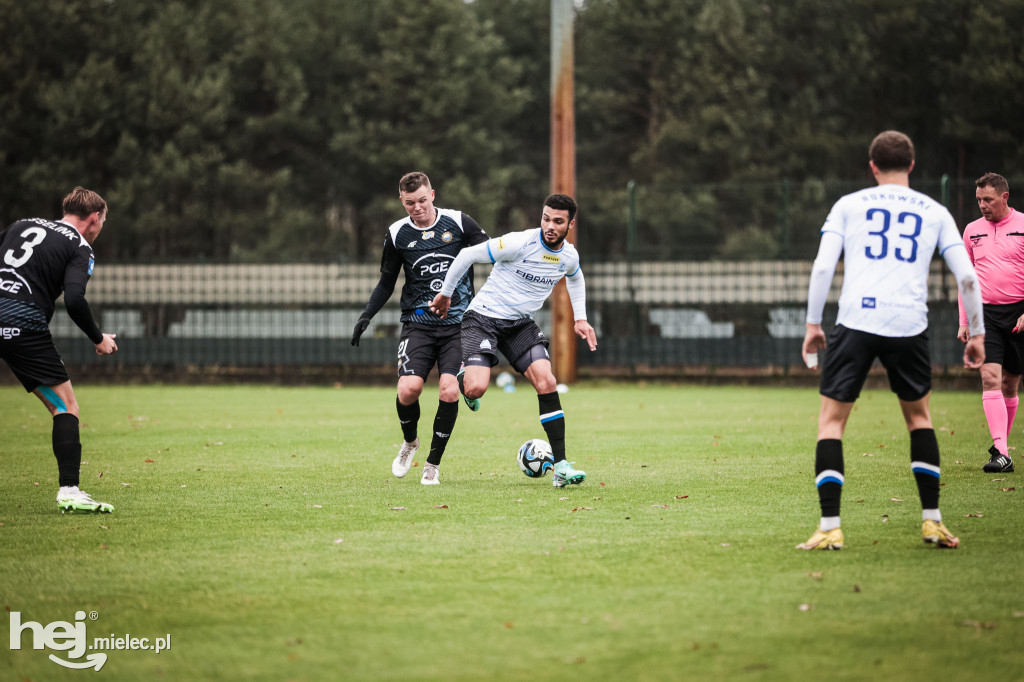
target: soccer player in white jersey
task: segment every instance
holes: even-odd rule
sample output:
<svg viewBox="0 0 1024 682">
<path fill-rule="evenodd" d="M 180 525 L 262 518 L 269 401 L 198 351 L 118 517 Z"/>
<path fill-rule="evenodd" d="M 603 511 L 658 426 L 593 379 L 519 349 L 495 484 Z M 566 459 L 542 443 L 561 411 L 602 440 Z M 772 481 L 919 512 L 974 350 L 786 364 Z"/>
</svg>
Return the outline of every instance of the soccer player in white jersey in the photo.
<svg viewBox="0 0 1024 682">
<path fill-rule="evenodd" d="M 548 340 L 531 317 L 541 307 L 559 281 L 565 276 L 574 315 L 574 332 L 587 342 L 592 352 L 597 346 L 595 330 L 587 321 L 585 305 L 585 283 L 576 248 L 564 239 L 574 225 L 577 208 L 575 200 L 565 194 L 552 194 L 544 202 L 540 228 L 511 233 L 462 250 L 449 268 L 440 292 L 433 300 L 430 308 L 442 318 L 446 317 L 456 284 L 473 263 L 491 262 L 494 266 L 487 280 L 470 304 L 462 320 L 462 342 L 465 371 L 459 375 L 460 389 L 468 399 L 478 399 L 487 391 L 492 367 L 497 364 L 498 350 L 531 382 L 538 394 L 540 419 L 554 454 L 553 483 L 555 487 L 583 483 L 586 473 L 576 469 L 566 460 L 564 418 L 547 348 Z"/>
<path fill-rule="evenodd" d="M 896 131 L 884 131 L 871 142 L 868 163 L 879 186 L 843 196 L 832 208 L 821 231 L 821 241 L 810 279 L 803 357 L 808 367 L 816 367 L 818 350 L 829 347 L 823 363 L 815 470 L 821 513 L 819 529 L 797 549 L 842 549 L 843 541 L 839 512 L 844 476 L 842 438 L 848 418 L 875 357 L 885 366 L 891 389 L 897 396 L 910 437 L 911 467 L 922 503 L 922 537 L 925 543 L 955 549 L 961 542 L 944 526 L 939 509 L 940 454 L 930 416 L 931 367 L 927 334 L 927 284 L 932 256 L 938 249 L 955 277 L 962 296 L 971 333 L 963 355 L 964 367 L 979 368 L 985 359 L 983 311 L 978 280 L 952 216 L 941 204 L 909 188 L 909 175 L 914 165 L 914 147 L 908 136 Z M 844 277 L 837 320 L 827 339 L 821 327 L 822 313 L 840 254 L 844 254 Z"/>
</svg>

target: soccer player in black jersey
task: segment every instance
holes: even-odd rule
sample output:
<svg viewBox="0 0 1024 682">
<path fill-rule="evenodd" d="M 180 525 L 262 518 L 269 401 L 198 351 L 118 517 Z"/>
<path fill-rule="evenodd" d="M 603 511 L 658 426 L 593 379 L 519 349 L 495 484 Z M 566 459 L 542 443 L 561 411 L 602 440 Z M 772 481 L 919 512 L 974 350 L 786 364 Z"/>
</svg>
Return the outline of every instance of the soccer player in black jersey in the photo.
<svg viewBox="0 0 1024 682">
<path fill-rule="evenodd" d="M 63 201 L 63 217 L 58 222 L 36 218 L 17 221 L 0 234 L 0 355 L 26 389 L 36 395 L 53 415 L 52 446 L 58 464 L 59 478 L 58 505 L 62 512 L 113 512 L 113 505 L 96 501 L 79 488 L 81 445 L 79 437 L 79 408 L 65 367 L 51 337 L 48 325 L 53 315 L 56 300 L 63 291 L 67 313 L 95 345 L 97 354 L 108 355 L 117 351 L 115 335 L 102 333 L 97 327 L 85 298 L 85 290 L 94 266 L 93 243 L 102 229 L 107 216 L 107 204 L 99 194 L 77 186 Z"/>
<path fill-rule="evenodd" d="M 401 294 L 401 320 L 403 324 L 398 351 L 398 393 L 396 405 L 404 441 L 391 467 L 395 477 L 403 477 L 408 473 L 419 445 L 417 426 L 420 415 L 419 398 L 426 378 L 436 363 L 439 375 L 439 405 L 435 416 L 430 451 L 423 469 L 421 484 L 439 485 L 439 465 L 457 418 L 460 393 L 457 379 L 462 357 L 460 322 L 473 293 L 472 272 L 459 280 L 448 316 L 443 319 L 430 311 L 429 305 L 441 287 L 450 264 L 463 248 L 487 241 L 487 235 L 471 217 L 459 211 L 437 208 L 433 204 L 435 193 L 427 176 L 419 171 L 402 176 L 399 185 L 399 196 L 408 216 L 391 224 L 385 237 L 379 281 L 354 329 L 351 344 L 357 346 L 371 319 L 386 303 L 394 291 L 399 273 L 404 269 L 405 281 Z M 479 409 L 479 400 L 465 400 L 473 411 Z"/>
</svg>

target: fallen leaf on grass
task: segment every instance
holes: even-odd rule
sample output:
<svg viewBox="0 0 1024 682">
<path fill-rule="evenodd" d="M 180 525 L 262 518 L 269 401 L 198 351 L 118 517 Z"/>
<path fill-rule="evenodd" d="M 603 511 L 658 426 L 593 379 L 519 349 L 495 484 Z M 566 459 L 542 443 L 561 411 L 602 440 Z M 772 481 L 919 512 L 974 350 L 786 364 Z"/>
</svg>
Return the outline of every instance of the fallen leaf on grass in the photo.
<svg viewBox="0 0 1024 682">
<path fill-rule="evenodd" d="M 406 510 L 406 508 L 401 506 L 396 506 L 398 507 L 390 507 L 390 510 L 396 510 L 394 511 L 401 510 Z"/>
<path fill-rule="evenodd" d="M 872 453 L 862 453 L 861 457 L 873 457 L 876 456 Z"/>
<path fill-rule="evenodd" d="M 991 622 L 985 622 L 967 619 L 962 622 L 963 626 L 976 628 L 978 630 L 990 630 L 998 628 L 998 622 L 993 621 Z"/>
<path fill-rule="evenodd" d="M 323 508 L 323 506 L 321 505 L 313 505 L 314 508 Z"/>
<path fill-rule="evenodd" d="M 344 541 L 343 538 L 338 538 L 333 541 L 334 544 L 339 544 L 343 542 Z"/>
<path fill-rule="evenodd" d="M 856 593 L 860 593 L 861 591 L 861 589 L 858 584 L 857 586 L 856 583 L 853 587 L 853 592 Z"/>
<path fill-rule="evenodd" d="M 890 498 L 891 501 L 896 502 L 903 502 L 904 500 L 897 498 Z"/>
<path fill-rule="evenodd" d="M 595 508 L 591 507 L 579 507 L 571 510 L 569 513 L 571 513 L 582 510 L 592 510 Z"/>
<path fill-rule="evenodd" d="M 559 498 L 560 501 L 568 500 L 570 498 L 564 496 Z"/>
<path fill-rule="evenodd" d="M 687 495 L 683 495 L 685 496 L 675 496 L 675 499 L 686 499 L 690 496 Z"/>
<path fill-rule="evenodd" d="M 122 482 L 121 485 L 125 487 L 130 487 L 130 484 L 126 482 Z"/>
<path fill-rule="evenodd" d="M 155 463 L 155 460 L 151 459 L 152 458 L 148 458 L 143 461 L 146 463 Z"/>
<path fill-rule="evenodd" d="M 1014 611 L 1013 613 L 1013 617 L 1016 618 L 1024 618 L 1024 611 Z"/>
<path fill-rule="evenodd" d="M 1012 487 L 1008 488 L 1002 488 L 1001 490 L 1005 492 L 1015 491 L 1015 487 Z"/>
<path fill-rule="evenodd" d="M 809 604 L 800 604 L 798 608 L 801 611 L 808 611 L 812 610 L 812 606 Z"/>
<path fill-rule="evenodd" d="M 447 509 L 450 507 L 446 504 L 441 504 L 443 505 L 434 505 L 434 508 L 439 509 Z"/>
<path fill-rule="evenodd" d="M 662 504 L 652 504 L 651 507 L 664 508 L 668 508 L 668 505 Z"/>
<path fill-rule="evenodd" d="M 100 472 L 96 477 L 98 478 L 102 478 L 105 472 Z"/>
<path fill-rule="evenodd" d="M 101 529 L 107 530 L 110 528 L 107 526 L 102 525 L 98 527 L 102 528 Z"/>
<path fill-rule="evenodd" d="M 995 478 L 990 480 L 993 482 L 999 482 L 1004 481 L 1007 479 L 1005 478 Z"/>
<path fill-rule="evenodd" d="M 973 513 L 965 515 L 965 517 L 970 518 L 974 517 L 979 518 L 983 517 L 984 515 L 979 512 L 975 512 L 977 513 Z"/>
<path fill-rule="evenodd" d="M 732 545 L 729 543 L 721 543 L 721 546 L 724 547 L 729 547 Z"/>
<path fill-rule="evenodd" d="M 514 628 L 514 624 L 511 622 L 506 622 L 505 621 L 504 626 L 506 629 L 512 629 Z"/>
<path fill-rule="evenodd" d="M 807 574 L 807 576 L 813 579 L 820 580 L 824 579 L 823 578 L 823 572 L 811 572 Z"/>
</svg>

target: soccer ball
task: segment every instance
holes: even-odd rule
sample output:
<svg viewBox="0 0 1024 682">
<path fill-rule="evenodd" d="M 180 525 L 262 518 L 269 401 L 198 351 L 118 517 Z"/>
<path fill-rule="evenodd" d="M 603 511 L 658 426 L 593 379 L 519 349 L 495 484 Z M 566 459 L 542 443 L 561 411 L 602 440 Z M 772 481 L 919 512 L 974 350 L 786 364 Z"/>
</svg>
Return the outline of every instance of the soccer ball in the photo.
<svg viewBox="0 0 1024 682">
<path fill-rule="evenodd" d="M 532 439 L 523 444 L 519 449 L 517 459 L 520 468 L 527 477 L 536 478 L 545 476 L 553 469 L 554 457 L 549 443 L 541 439 Z"/>
</svg>

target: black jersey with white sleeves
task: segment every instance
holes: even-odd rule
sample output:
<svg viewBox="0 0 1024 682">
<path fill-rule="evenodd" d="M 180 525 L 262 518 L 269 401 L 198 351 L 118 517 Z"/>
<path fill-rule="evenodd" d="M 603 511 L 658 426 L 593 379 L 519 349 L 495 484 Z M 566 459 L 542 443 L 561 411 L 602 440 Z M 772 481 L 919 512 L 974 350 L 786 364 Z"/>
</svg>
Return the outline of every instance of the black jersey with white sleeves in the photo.
<svg viewBox="0 0 1024 682">
<path fill-rule="evenodd" d="M 103 337 L 94 321 L 85 298 L 85 291 L 94 267 L 95 259 L 92 247 L 74 227 L 64 222 L 34 218 L 15 222 L 8 227 L 0 240 L 0 322 L 38 331 L 46 330 L 54 312 L 56 299 L 64 292 L 66 307 L 71 318 L 94 343 L 100 343 Z"/>
<path fill-rule="evenodd" d="M 393 292 L 399 273 L 404 270 L 405 280 L 401 295 L 401 321 L 440 326 L 459 324 L 474 292 L 472 271 L 461 279 L 452 298 L 452 304 L 447 317 L 442 319 L 429 310 L 429 305 L 439 291 L 449 266 L 463 248 L 485 242 L 488 237 L 473 218 L 459 211 L 438 208 L 435 222 L 428 227 L 419 227 L 409 218 L 397 221 L 389 227 L 385 239 L 381 264 L 381 277 L 362 315 L 370 318 L 383 307 Z"/>
</svg>

